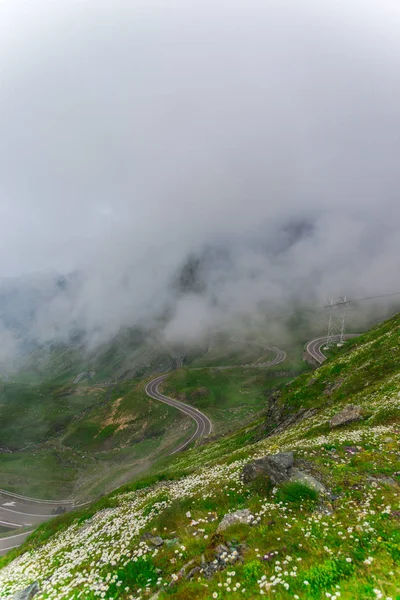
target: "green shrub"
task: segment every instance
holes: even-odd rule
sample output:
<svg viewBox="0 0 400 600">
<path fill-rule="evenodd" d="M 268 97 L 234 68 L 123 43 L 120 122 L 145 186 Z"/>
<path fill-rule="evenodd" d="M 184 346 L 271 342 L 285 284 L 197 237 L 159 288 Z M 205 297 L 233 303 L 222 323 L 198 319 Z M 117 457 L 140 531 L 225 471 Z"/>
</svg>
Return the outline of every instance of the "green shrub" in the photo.
<svg viewBox="0 0 400 600">
<path fill-rule="evenodd" d="M 387 551 L 395 562 L 400 562 L 400 531 L 393 531 L 391 536 L 389 540 L 385 541 L 384 546 Z"/>
<path fill-rule="evenodd" d="M 321 591 L 330 588 L 343 578 L 349 577 L 354 571 L 354 562 L 348 562 L 344 559 L 333 559 L 326 561 L 320 565 L 313 567 L 302 573 L 302 579 L 308 582 L 310 591 L 319 597 Z"/>
<path fill-rule="evenodd" d="M 245 564 L 243 568 L 243 582 L 248 586 L 257 582 L 261 577 L 264 573 L 264 568 L 260 561 L 256 560 L 253 560 Z"/>
<path fill-rule="evenodd" d="M 304 484 L 296 482 L 289 482 L 282 485 L 279 489 L 275 497 L 277 502 L 300 504 L 305 502 L 309 504 L 315 504 L 318 500 L 319 496 L 316 490 Z"/>
</svg>

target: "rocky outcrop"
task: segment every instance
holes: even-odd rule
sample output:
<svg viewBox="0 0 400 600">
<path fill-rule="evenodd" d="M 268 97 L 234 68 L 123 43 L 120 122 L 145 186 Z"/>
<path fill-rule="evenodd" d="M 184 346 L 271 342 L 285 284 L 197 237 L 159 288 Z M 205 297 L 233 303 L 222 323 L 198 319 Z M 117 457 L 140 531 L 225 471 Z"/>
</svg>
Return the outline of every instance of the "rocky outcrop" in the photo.
<svg viewBox="0 0 400 600">
<path fill-rule="evenodd" d="M 344 381 L 344 379 L 339 379 L 332 383 L 325 388 L 323 392 L 325 396 L 326 395 L 329 396 L 329 397 L 333 395 L 333 393 L 339 389 L 343 383 Z"/>
<path fill-rule="evenodd" d="M 349 404 L 343 409 L 338 413 L 334 415 L 330 421 L 330 426 L 333 428 L 345 425 L 352 422 L 358 421 L 362 419 L 362 410 L 360 406 Z"/>
<path fill-rule="evenodd" d="M 278 485 L 290 481 L 295 481 L 308 486 L 316 490 L 322 494 L 328 494 L 327 489 L 321 482 L 311 475 L 294 466 L 294 457 L 293 452 L 283 452 L 273 455 L 269 455 L 260 459 L 253 460 L 244 466 L 242 472 L 242 479 L 244 483 L 249 483 L 259 476 L 263 476 L 268 477 L 273 484 Z"/>
<path fill-rule="evenodd" d="M 40 592 L 39 583 L 35 582 L 23 590 L 22 590 L 18 592 L 14 595 L 13 600 L 30 600 L 35 597 L 34 596 Z"/>
<path fill-rule="evenodd" d="M 243 562 L 242 555 L 246 548 L 245 544 L 240 544 L 236 546 L 230 542 L 225 543 L 227 544 L 219 544 L 215 549 L 214 560 L 207 562 L 203 556 L 200 568 L 193 569 L 187 577 L 187 579 L 191 579 L 197 572 L 208 580 L 218 571 L 224 570 L 230 565 L 232 565 L 238 562 Z"/>
<path fill-rule="evenodd" d="M 193 559 L 183 566 L 170 584 L 171 588 L 179 581 L 183 579 L 190 580 L 199 576 L 209 579 L 214 576 L 216 572 L 224 570 L 228 567 L 238 562 L 243 562 L 243 554 L 247 548 L 246 544 L 238 544 L 228 541 L 221 543 L 216 546 L 212 556 L 212 560 L 207 560 L 203 554 L 200 559 Z"/>
<path fill-rule="evenodd" d="M 252 481 L 257 477 L 261 475 L 267 476 L 274 485 L 281 484 L 290 479 L 291 471 L 294 461 L 293 452 L 283 452 L 273 455 L 269 455 L 260 459 L 253 460 L 244 466 L 242 472 L 242 479 L 244 483 L 248 483 Z"/>
<path fill-rule="evenodd" d="M 249 509 L 242 509 L 244 510 L 239 510 L 232 513 L 229 513 L 224 516 L 217 529 L 217 534 L 223 531 L 229 527 L 235 524 L 251 524 L 253 517 Z"/>
</svg>

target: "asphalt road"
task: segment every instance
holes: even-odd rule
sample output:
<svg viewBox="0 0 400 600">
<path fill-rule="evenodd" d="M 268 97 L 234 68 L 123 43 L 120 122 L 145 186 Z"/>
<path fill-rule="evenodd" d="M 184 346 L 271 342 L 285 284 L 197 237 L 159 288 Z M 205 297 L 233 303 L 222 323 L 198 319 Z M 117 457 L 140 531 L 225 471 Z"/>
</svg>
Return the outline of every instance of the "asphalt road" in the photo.
<svg viewBox="0 0 400 600">
<path fill-rule="evenodd" d="M 30 534 L 34 530 L 30 530 L 19 534 L 14 534 L 14 532 L 11 536 L 4 538 L 0 538 L 0 555 L 4 555 L 9 551 L 21 545 Z"/>
<path fill-rule="evenodd" d="M 0 538 L 0 555 L 5 553 L 10 549 L 19 546 L 35 527 L 42 522 L 52 518 L 54 516 L 53 511 L 62 507 L 67 511 L 73 509 L 73 501 L 61 501 L 57 502 L 31 499 L 23 496 L 0 490 L 0 526 L 15 530 L 8 537 Z M 22 528 L 28 528 L 28 530 L 21 533 L 17 531 Z"/>
<path fill-rule="evenodd" d="M 162 402 L 179 410 L 194 420 L 197 426 L 193 435 L 175 449 L 169 454 L 174 454 L 183 450 L 193 441 L 211 433 L 212 429 L 212 423 L 209 418 L 197 409 L 191 406 L 166 396 L 159 392 L 159 387 L 168 375 L 163 375 L 154 379 L 147 384 L 145 390 L 146 394 L 151 398 Z"/>
<path fill-rule="evenodd" d="M 322 349 L 325 345 L 327 340 L 326 336 L 322 337 L 316 338 L 309 342 L 306 346 L 306 351 L 309 356 L 315 360 L 318 364 L 322 364 L 326 359 L 327 357 L 323 354 Z M 352 338 L 357 337 L 361 334 L 347 334 L 344 336 L 346 340 Z"/>
<path fill-rule="evenodd" d="M 265 346 L 261 344 L 252 343 L 254 345 L 261 346 L 264 351 L 270 351 L 275 353 L 275 357 L 270 361 L 236 365 L 227 365 L 207 367 L 190 367 L 191 370 L 200 370 L 207 369 L 222 370 L 236 368 L 266 368 L 277 365 L 283 362 L 286 358 L 286 353 L 282 350 L 274 346 L 272 347 Z M 247 343 L 251 344 L 251 342 Z"/>
<path fill-rule="evenodd" d="M 254 363 L 242 365 L 240 366 L 244 367 L 256 367 L 265 368 L 277 365 L 284 361 L 287 355 L 284 351 L 274 346 L 270 347 L 264 346 L 264 350 L 268 350 L 275 353 L 275 357 L 270 361 L 262 363 Z"/>
</svg>

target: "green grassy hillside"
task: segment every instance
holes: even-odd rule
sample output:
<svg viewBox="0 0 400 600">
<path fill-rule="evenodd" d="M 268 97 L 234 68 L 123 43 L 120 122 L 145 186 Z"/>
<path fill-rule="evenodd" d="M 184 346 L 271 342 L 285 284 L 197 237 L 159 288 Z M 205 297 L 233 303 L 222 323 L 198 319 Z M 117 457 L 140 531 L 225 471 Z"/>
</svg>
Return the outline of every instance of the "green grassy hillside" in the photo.
<svg viewBox="0 0 400 600">
<path fill-rule="evenodd" d="M 129 380 L 112 386 L 90 387 L 79 385 L 62 386 L 58 385 L 31 386 L 24 384 L 4 383 L 0 389 L 0 447 L 8 447 L 12 453 L 0 453 L 0 479 L 2 488 L 33 497 L 55 499 L 68 497 L 89 498 L 111 489 L 149 466 L 150 462 L 162 454 L 171 451 L 194 427 L 192 421 L 170 407 L 151 400 L 144 394 L 144 382 L 137 380 Z"/>
<path fill-rule="evenodd" d="M 319 369 L 305 374 L 270 398 L 266 414 L 230 435 L 154 464 L 146 478 L 132 482 L 81 512 L 69 514 L 41 526 L 21 548 L 0 560 L 0 599 L 37 580 L 42 590 L 37 599 L 140 599 L 158 593 L 157 599 L 256 598 L 260 596 L 282 599 L 400 599 L 400 577 L 400 318 L 398 314 L 346 346 Z M 326 494 L 302 484 L 290 482 L 275 486 L 264 475 L 245 485 L 240 477 L 243 467 L 249 460 L 282 451 L 294 451 L 295 465 L 324 484 Z M 211 406 L 222 387 L 234 395 L 243 383 L 195 379 L 199 375 L 177 374 L 167 385 L 179 385 L 178 393 L 192 394 L 199 384 L 210 384 L 210 393 L 202 399 Z M 216 530 L 225 514 L 247 508 L 247 523 L 234 524 L 222 531 Z M 360 419 L 335 427 L 330 423 L 349 403 L 356 407 Z"/>
<path fill-rule="evenodd" d="M 102 383 L 106 381 L 132 378 L 151 373 L 160 369 L 174 368 L 175 361 L 166 347 L 161 344 L 151 333 L 136 329 L 125 329 L 113 338 L 91 350 L 78 343 L 74 344 L 54 344 L 38 348 L 25 357 L 12 377 L 13 381 L 23 382 L 31 384 L 40 384 L 44 382 L 58 385 L 72 383 L 78 375 L 82 374 L 82 381 L 88 383 Z"/>
<path fill-rule="evenodd" d="M 171 374 L 166 381 L 164 387 L 164 393 L 188 403 L 205 412 L 212 419 L 215 434 L 234 430 L 253 419 L 257 413 L 264 410 L 268 405 L 270 395 L 284 384 L 294 378 L 289 374 L 279 375 L 268 369 L 248 368 L 233 368 L 224 370 L 208 369 L 182 369 Z"/>
<path fill-rule="evenodd" d="M 0 448 L 11 450 L 12 454 L 0 452 L 0 475 L 3 488 L 26 495 L 54 499 L 73 496 L 87 498 L 111 489 L 137 472 L 147 468 L 151 462 L 161 454 L 167 452 L 193 428 L 193 423 L 175 410 L 151 401 L 143 392 L 143 382 L 154 373 L 176 368 L 176 362 L 171 354 L 179 355 L 178 350 L 170 351 L 153 337 L 137 330 L 126 330 L 90 355 L 77 346 L 54 345 L 34 350 L 12 380 L 0 383 Z M 214 434 L 234 429 L 265 407 L 267 390 L 279 385 L 288 378 L 268 375 L 268 371 L 233 368 L 223 372 L 183 370 L 172 376 L 172 392 L 182 388 L 179 394 L 195 402 L 196 387 L 206 386 L 214 396 L 206 401 L 206 407 L 215 422 Z M 225 336 L 217 335 L 213 346 L 220 361 L 245 363 L 250 360 L 256 361 L 265 358 L 264 348 L 244 342 L 232 342 Z M 186 354 L 184 360 L 192 363 L 199 353 Z M 185 377 L 191 377 L 186 390 Z"/>
</svg>

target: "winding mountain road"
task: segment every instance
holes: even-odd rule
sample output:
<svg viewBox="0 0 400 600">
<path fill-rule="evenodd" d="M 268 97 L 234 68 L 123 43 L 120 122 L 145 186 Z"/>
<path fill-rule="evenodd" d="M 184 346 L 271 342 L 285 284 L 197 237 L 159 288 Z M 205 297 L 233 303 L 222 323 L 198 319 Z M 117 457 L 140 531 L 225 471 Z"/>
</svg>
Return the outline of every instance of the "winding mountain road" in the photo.
<svg viewBox="0 0 400 600">
<path fill-rule="evenodd" d="M 322 348 L 326 345 L 327 337 L 325 336 L 323 337 L 315 338 L 309 342 L 306 346 L 306 353 L 314 360 L 319 364 L 321 364 L 328 358 L 322 353 Z M 344 336 L 346 340 L 352 338 L 357 337 L 361 334 L 347 334 Z"/>
<path fill-rule="evenodd" d="M 287 357 L 286 353 L 282 350 L 274 346 L 270 347 L 262 344 L 249 342 L 247 343 L 255 345 L 262 347 L 264 351 L 269 351 L 275 353 L 275 357 L 271 360 L 266 362 L 262 362 L 234 365 L 236 364 L 216 366 L 188 367 L 192 370 L 201 370 L 205 369 L 222 370 L 236 368 L 266 368 L 274 366 L 279 364 L 283 362 Z"/>
<path fill-rule="evenodd" d="M 167 375 L 161 375 L 148 383 L 145 388 L 146 394 L 151 398 L 160 401 L 173 407 L 187 415 L 194 420 L 197 426 L 193 435 L 170 453 L 172 455 L 185 449 L 191 442 L 204 436 L 209 435 L 212 431 L 212 422 L 206 415 L 197 409 L 180 401 L 171 398 L 164 395 L 159 391 L 159 386 L 166 380 Z M 221 370 L 236 367 L 240 367 L 244 368 L 253 367 L 264 368 L 273 366 L 282 363 L 286 358 L 286 353 L 278 348 L 274 347 L 269 347 L 262 344 L 256 344 L 261 346 L 264 350 L 268 350 L 275 353 L 275 357 L 270 361 L 262 363 L 258 363 L 238 365 L 231 365 L 212 367 L 211 368 Z M 198 369 L 209 368 L 207 367 L 198 367 Z"/>
<path fill-rule="evenodd" d="M 0 555 L 4 554 L 10 550 L 19 546 L 39 524 L 54 517 L 54 510 L 68 511 L 78 507 L 72 500 L 62 501 L 50 501 L 34 499 L 0 490 L 0 527 L 13 529 L 12 533 L 6 537 L 0 538 Z M 159 387 L 168 375 L 166 374 L 157 377 L 148 383 L 145 388 L 146 395 L 155 400 L 160 401 L 181 411 L 196 422 L 196 431 L 169 454 L 173 455 L 185 449 L 194 441 L 211 433 L 213 428 L 211 420 L 199 410 L 182 402 L 166 396 L 159 391 Z M 275 357 L 269 362 L 257 363 L 235 366 L 265 368 L 279 364 L 286 359 L 286 353 L 275 347 L 269 347 L 263 344 L 258 344 L 265 350 L 269 350 L 275 353 Z M 183 360 L 179 358 L 176 363 L 178 368 L 182 366 Z M 212 367 L 219 369 L 232 368 L 228 366 Z M 18 529 L 24 529 L 19 534 Z M 77 377 L 78 382 L 82 374 Z"/>
<path fill-rule="evenodd" d="M 275 357 L 271 361 L 260 363 L 255 363 L 240 365 L 243 367 L 254 367 L 265 368 L 277 365 L 283 362 L 287 357 L 286 353 L 282 350 L 274 346 L 273 347 L 263 346 L 264 350 L 268 350 L 275 353 Z"/>
<path fill-rule="evenodd" d="M 151 398 L 162 402 L 179 410 L 194 420 L 197 426 L 193 435 L 170 453 L 171 455 L 183 450 L 193 441 L 211 433 L 212 431 L 212 423 L 209 418 L 196 408 L 179 401 L 166 396 L 159 391 L 159 387 L 167 377 L 167 375 L 162 375 L 154 379 L 147 384 L 145 388 L 146 394 Z"/>
</svg>

